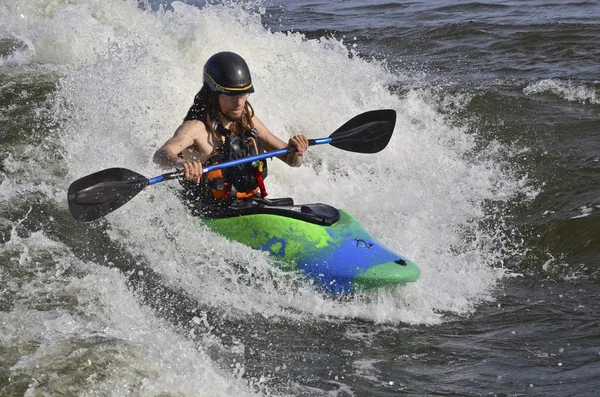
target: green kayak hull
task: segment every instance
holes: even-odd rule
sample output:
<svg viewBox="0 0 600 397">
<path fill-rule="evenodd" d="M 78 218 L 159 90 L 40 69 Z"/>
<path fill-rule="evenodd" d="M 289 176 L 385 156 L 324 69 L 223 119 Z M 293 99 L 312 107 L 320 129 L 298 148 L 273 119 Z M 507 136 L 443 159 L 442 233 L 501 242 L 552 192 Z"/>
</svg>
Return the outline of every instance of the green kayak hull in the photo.
<svg viewBox="0 0 600 397">
<path fill-rule="evenodd" d="M 422 273 L 415 263 L 389 249 L 374 239 L 349 212 L 320 204 L 289 206 L 277 213 L 250 213 L 244 215 L 213 219 L 202 219 L 203 223 L 214 232 L 255 249 L 268 252 L 274 256 L 279 267 L 289 271 L 300 271 L 321 289 L 334 294 L 350 294 L 355 292 L 399 285 L 416 281 Z M 319 213 L 319 205 L 336 212 L 332 223 L 325 221 L 316 222 L 302 219 L 305 214 Z"/>
</svg>

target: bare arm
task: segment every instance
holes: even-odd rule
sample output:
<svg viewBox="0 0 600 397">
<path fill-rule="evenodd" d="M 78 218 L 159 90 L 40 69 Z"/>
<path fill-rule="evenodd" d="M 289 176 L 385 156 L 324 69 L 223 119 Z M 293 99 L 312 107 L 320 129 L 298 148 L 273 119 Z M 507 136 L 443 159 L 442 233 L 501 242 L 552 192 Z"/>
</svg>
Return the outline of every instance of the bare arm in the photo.
<svg viewBox="0 0 600 397">
<path fill-rule="evenodd" d="M 254 125 L 258 132 L 258 138 L 266 151 L 279 150 L 291 146 L 296 147 L 297 151 L 283 156 L 277 157 L 290 166 L 295 167 L 299 167 L 302 163 L 303 152 L 308 149 L 308 139 L 303 135 L 297 135 L 291 138 L 287 144 L 268 130 L 268 128 L 255 115 L 253 118 Z"/>
<path fill-rule="evenodd" d="M 203 123 L 195 120 L 190 121 L 185 121 L 176 131 L 173 137 L 168 140 L 163 146 L 156 151 L 153 157 L 154 162 L 164 168 L 172 168 L 179 165 L 184 167 L 185 173 L 185 178 L 199 180 L 202 174 L 202 165 L 201 161 L 205 161 L 207 156 L 206 150 L 209 154 L 211 150 L 208 141 L 208 135 Z M 196 156 L 186 154 L 190 148 L 190 153 L 197 152 Z M 184 151 L 183 159 L 177 156 Z"/>
</svg>

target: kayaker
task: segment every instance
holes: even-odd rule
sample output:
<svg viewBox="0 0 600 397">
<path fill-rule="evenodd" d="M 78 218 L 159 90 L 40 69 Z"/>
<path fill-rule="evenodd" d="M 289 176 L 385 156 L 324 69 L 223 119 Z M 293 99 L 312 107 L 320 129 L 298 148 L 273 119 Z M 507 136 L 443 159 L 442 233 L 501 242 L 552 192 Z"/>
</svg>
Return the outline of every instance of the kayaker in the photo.
<svg viewBox="0 0 600 397">
<path fill-rule="evenodd" d="M 303 153 L 308 147 L 308 139 L 303 135 L 295 135 L 286 143 L 272 133 L 255 114 L 248 97 L 254 90 L 249 68 L 244 59 L 235 52 L 220 52 L 210 57 L 204 67 L 203 84 L 187 114 L 175 133 L 153 156 L 154 163 L 166 168 L 183 167 L 185 179 L 181 181 L 186 199 L 195 213 L 207 216 L 219 216 L 237 202 L 267 195 L 263 180 L 267 175 L 267 165 L 266 160 L 210 172 L 203 176 L 202 169 L 203 165 L 208 165 L 279 149 L 289 146 L 298 149 L 293 153 L 279 158 L 290 166 L 297 167 L 302 164 Z"/>
</svg>

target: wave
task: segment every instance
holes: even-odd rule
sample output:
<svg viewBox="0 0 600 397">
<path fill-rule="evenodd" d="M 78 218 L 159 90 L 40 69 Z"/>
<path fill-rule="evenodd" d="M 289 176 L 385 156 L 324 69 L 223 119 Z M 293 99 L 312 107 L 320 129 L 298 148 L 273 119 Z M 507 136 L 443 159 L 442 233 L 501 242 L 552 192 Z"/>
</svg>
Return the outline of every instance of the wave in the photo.
<svg viewBox="0 0 600 397">
<path fill-rule="evenodd" d="M 388 89 L 399 77 L 385 68 L 384 63 L 353 57 L 344 43 L 333 38 L 309 39 L 298 33 L 271 32 L 261 25 L 261 16 L 233 3 L 199 8 L 174 1 L 171 9 L 152 12 L 138 7 L 135 1 L 82 1 L 65 4 L 48 0 L 37 4 L 11 3 L 28 18 L 12 18 L 10 29 L 31 42 L 28 65 L 56 66 L 61 76 L 55 93 L 49 98 L 47 116 L 55 134 L 50 137 L 60 148 L 67 177 L 47 182 L 66 190 L 69 181 L 104 168 L 123 166 L 151 176 L 160 172 L 150 161 L 151 153 L 175 131 L 200 84 L 202 63 L 217 50 L 234 50 L 243 55 L 251 66 L 258 92 L 250 99 L 261 117 L 283 140 L 300 131 L 312 137 L 326 136 L 345 121 L 362 111 L 392 107 L 399 114 L 395 136 L 386 151 L 368 158 L 330 148 L 311 149 L 304 168 L 292 171 L 274 162 L 268 185 L 272 195 L 291 195 L 299 202 L 323 201 L 351 211 L 379 240 L 417 262 L 424 272 L 419 284 L 374 298 L 360 297 L 351 303 L 333 301 L 308 288 L 293 289 L 286 276 L 273 272 L 268 258 L 226 241 L 200 228 L 195 219 L 190 219 L 168 185 L 153 188 L 108 217 L 112 238 L 125 244 L 132 253 L 143 258 L 169 285 L 182 285 L 200 301 L 237 310 L 295 317 L 297 312 L 365 318 L 375 321 L 422 323 L 440 322 L 442 312 L 469 313 L 482 300 L 492 299 L 493 289 L 506 273 L 498 246 L 505 246 L 501 222 L 493 230 L 479 225 L 488 218 L 488 202 L 509 200 L 523 189 L 523 182 L 513 176 L 493 145 L 476 157 L 470 155 L 478 144 L 467 128 L 453 128 L 437 110 L 437 98 L 428 90 L 411 90 L 401 98 Z M 238 258 L 257 277 L 237 279 L 228 269 L 231 258 Z M 263 281 L 274 277 L 271 287 Z"/>
<path fill-rule="evenodd" d="M 583 84 L 578 84 L 571 81 L 565 81 L 558 79 L 544 79 L 530 84 L 523 89 L 523 93 L 530 96 L 541 95 L 545 94 L 557 96 L 562 99 L 571 102 L 587 103 L 596 105 L 600 103 L 600 99 L 597 94 L 597 90 L 595 87 Z"/>
</svg>

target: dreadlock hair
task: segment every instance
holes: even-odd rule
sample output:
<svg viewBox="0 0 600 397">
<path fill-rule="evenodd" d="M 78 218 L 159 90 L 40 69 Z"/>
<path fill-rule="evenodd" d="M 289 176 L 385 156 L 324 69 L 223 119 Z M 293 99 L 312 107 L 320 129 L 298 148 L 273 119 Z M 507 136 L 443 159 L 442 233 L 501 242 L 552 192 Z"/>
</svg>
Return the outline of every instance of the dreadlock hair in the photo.
<svg viewBox="0 0 600 397">
<path fill-rule="evenodd" d="M 216 132 L 213 126 L 213 120 L 217 119 L 217 115 L 221 112 L 219 105 L 218 96 L 222 93 L 212 91 L 205 83 L 196 95 L 193 103 L 183 121 L 192 120 L 198 120 L 203 122 L 212 135 L 216 136 Z M 230 129 L 233 133 L 240 133 L 254 128 L 252 118 L 255 114 L 253 108 L 250 103 L 246 100 L 241 118 L 233 122 Z"/>
</svg>

